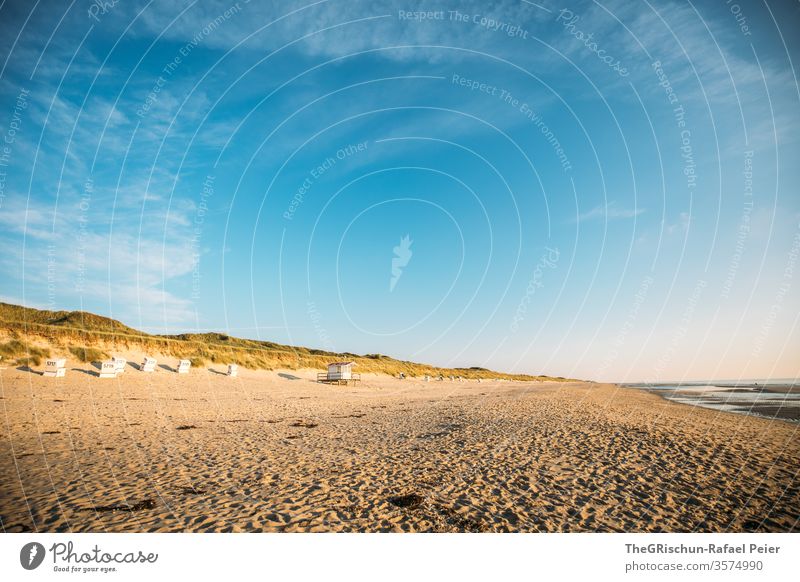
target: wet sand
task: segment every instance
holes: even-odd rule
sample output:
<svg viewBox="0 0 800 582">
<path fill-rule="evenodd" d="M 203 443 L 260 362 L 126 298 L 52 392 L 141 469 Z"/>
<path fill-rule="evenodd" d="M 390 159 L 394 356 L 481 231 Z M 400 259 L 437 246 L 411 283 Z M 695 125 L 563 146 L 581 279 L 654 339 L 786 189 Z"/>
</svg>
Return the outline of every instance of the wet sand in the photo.
<svg viewBox="0 0 800 582">
<path fill-rule="evenodd" d="M 0 518 L 4 531 L 254 531 L 277 532 L 316 531 L 532 531 L 797 531 L 800 527 L 800 447 L 798 425 L 670 403 L 655 394 L 608 385 L 504 382 L 443 382 L 368 376 L 360 386 L 328 386 L 314 382 L 317 370 L 271 372 L 240 370 L 240 378 L 227 378 L 218 364 L 182 376 L 161 368 L 149 375 L 130 367 L 117 379 L 98 379 L 89 365 L 69 365 L 66 378 L 54 379 L 10 368 L 0 372 L 0 409 L 3 413 L 3 437 L 0 443 Z"/>
<path fill-rule="evenodd" d="M 748 384 L 731 384 L 709 383 L 710 384 L 656 385 L 643 385 L 627 384 L 623 387 L 640 389 L 657 394 L 668 400 L 693 406 L 698 406 L 720 411 L 751 415 L 768 419 L 800 422 L 800 386 L 775 384 L 766 385 Z"/>
</svg>

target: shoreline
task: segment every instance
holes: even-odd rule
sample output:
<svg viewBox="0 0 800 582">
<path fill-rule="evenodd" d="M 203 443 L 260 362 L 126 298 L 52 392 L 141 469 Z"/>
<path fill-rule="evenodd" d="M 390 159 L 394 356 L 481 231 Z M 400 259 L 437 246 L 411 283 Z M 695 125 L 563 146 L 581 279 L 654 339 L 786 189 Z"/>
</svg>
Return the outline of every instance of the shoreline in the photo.
<svg viewBox="0 0 800 582">
<path fill-rule="evenodd" d="M 672 384 L 642 385 L 618 384 L 623 388 L 653 393 L 670 402 L 721 412 L 795 424 L 800 423 L 800 400 L 792 397 L 796 394 L 800 394 L 800 387 L 793 385 L 772 385 L 767 388 L 762 385 L 754 385 L 752 390 L 743 385 L 701 384 Z M 776 395 L 776 397 L 759 401 L 762 396 Z M 711 388 L 717 390 L 701 390 L 704 388 Z M 785 396 L 782 402 L 779 395 Z"/>
</svg>

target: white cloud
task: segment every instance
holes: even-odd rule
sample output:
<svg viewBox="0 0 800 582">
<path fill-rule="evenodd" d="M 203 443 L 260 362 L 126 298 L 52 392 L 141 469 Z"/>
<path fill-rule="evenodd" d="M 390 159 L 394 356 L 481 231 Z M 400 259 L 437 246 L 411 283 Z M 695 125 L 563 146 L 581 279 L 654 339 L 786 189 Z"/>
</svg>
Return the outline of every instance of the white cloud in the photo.
<svg viewBox="0 0 800 582">
<path fill-rule="evenodd" d="M 666 225 L 665 230 L 668 235 L 680 234 L 684 234 L 688 231 L 691 221 L 691 215 L 687 212 L 681 212 L 677 221 Z"/>
<path fill-rule="evenodd" d="M 239 3 L 240 11 L 222 22 L 199 42 L 205 47 L 230 49 L 246 39 L 244 49 L 274 50 L 291 43 L 293 48 L 311 56 L 338 57 L 366 50 L 394 46 L 436 45 L 465 47 L 475 50 L 497 51 L 501 39 L 513 40 L 499 31 L 493 31 L 474 23 L 451 20 L 447 11 L 456 10 L 471 17 L 476 14 L 529 29 L 529 36 L 535 34 L 536 22 L 553 16 L 549 13 L 526 3 L 511 1 L 498 2 L 491 6 L 479 1 L 444 2 L 435 6 L 419 0 L 401 3 L 391 0 L 378 0 L 367 4 L 346 2 L 290 2 L 273 0 L 261 2 Z M 196 4 L 167 29 L 166 25 L 186 7 L 187 3 L 155 3 L 143 13 L 141 33 L 150 35 L 163 33 L 165 38 L 187 42 L 236 3 L 228 0 L 215 0 Z M 443 49 L 398 49 L 381 53 L 388 58 L 399 60 L 413 59 L 436 60 Z M 399 10 L 407 12 L 420 11 L 443 11 L 444 19 L 425 21 L 398 18 Z"/>
<path fill-rule="evenodd" d="M 605 205 L 599 205 L 586 212 L 578 214 L 578 222 L 594 220 L 612 220 L 633 218 L 640 215 L 646 211 L 642 208 L 619 208 L 614 200 Z"/>
<path fill-rule="evenodd" d="M 184 205 L 171 209 L 171 216 L 175 217 L 164 230 L 164 220 L 146 221 L 140 236 L 138 221 L 118 220 L 111 229 L 110 208 L 92 206 L 84 216 L 76 209 L 59 213 L 53 226 L 53 210 L 47 203 L 32 203 L 27 210 L 18 203 L 4 206 L 0 214 L 0 222 L 7 233 L 26 234 L 24 251 L 20 237 L 3 241 L 4 255 L 0 263 L 0 269 L 8 280 L 25 281 L 26 293 L 41 305 L 45 303 L 42 298 L 49 295 L 57 308 L 80 301 L 93 301 L 112 306 L 115 317 L 140 321 L 170 323 L 189 323 L 194 321 L 193 302 L 169 291 L 166 287 L 190 274 L 192 269 L 189 221 L 183 214 L 191 210 Z"/>
</svg>

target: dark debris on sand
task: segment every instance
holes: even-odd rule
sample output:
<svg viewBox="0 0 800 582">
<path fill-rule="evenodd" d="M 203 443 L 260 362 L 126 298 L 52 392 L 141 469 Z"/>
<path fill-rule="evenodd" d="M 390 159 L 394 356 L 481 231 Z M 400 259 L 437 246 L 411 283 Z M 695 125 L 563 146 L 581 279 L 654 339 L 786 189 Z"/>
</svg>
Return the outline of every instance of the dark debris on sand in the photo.
<svg viewBox="0 0 800 582">
<path fill-rule="evenodd" d="M 291 427 L 312 428 L 314 428 L 318 426 L 318 424 L 312 422 L 299 420 L 290 424 Z"/>
<path fill-rule="evenodd" d="M 464 517 L 459 514 L 455 511 L 442 505 L 435 504 L 433 507 L 446 522 L 449 525 L 461 532 L 480 533 L 489 531 L 489 528 L 484 524 L 476 520 Z"/>
<path fill-rule="evenodd" d="M 410 494 L 390 497 L 388 500 L 391 504 L 401 508 L 412 509 L 419 507 L 424 502 L 424 498 L 417 494 L 414 493 Z"/>
<path fill-rule="evenodd" d="M 444 505 L 428 501 L 422 496 L 415 493 L 410 494 L 395 496 L 388 498 L 389 503 L 399 508 L 411 510 L 422 510 L 432 514 L 431 517 L 436 516 L 435 521 L 438 521 L 443 527 L 442 531 L 446 531 L 451 528 L 460 532 L 467 532 L 476 533 L 489 531 L 487 525 L 476 520 L 462 516 L 454 510 Z"/>
<path fill-rule="evenodd" d="M 185 486 L 180 488 L 180 492 L 185 495 L 201 495 L 206 493 L 206 490 L 196 488 L 192 486 Z"/>
<path fill-rule="evenodd" d="M 131 512 L 152 509 L 156 507 L 156 502 L 152 499 L 147 499 L 133 503 L 126 503 L 114 505 L 101 506 L 97 506 L 90 508 L 85 508 L 84 511 L 90 511 L 103 513 L 108 512 L 126 511 Z"/>
</svg>

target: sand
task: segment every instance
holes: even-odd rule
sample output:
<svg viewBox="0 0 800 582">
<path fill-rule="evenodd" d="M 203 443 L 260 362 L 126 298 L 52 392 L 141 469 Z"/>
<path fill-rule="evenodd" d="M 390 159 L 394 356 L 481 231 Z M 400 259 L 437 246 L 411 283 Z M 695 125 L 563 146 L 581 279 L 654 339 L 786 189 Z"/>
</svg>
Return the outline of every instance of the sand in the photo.
<svg viewBox="0 0 800 582">
<path fill-rule="evenodd" d="M 65 379 L 54 379 L 11 367 L 0 372 L 3 437 L 0 443 L 0 518 L 3 531 L 191 532 L 360 532 L 797 531 L 800 526 L 800 447 L 797 424 L 730 414 L 668 402 L 653 394 L 609 385 L 491 381 L 458 383 L 369 376 L 358 387 L 315 384 L 316 370 L 266 372 L 242 370 L 236 379 L 223 376 L 221 364 L 179 375 L 161 368 L 149 375 L 130 367 L 117 379 L 98 379 L 90 365 L 71 362 Z"/>
</svg>

